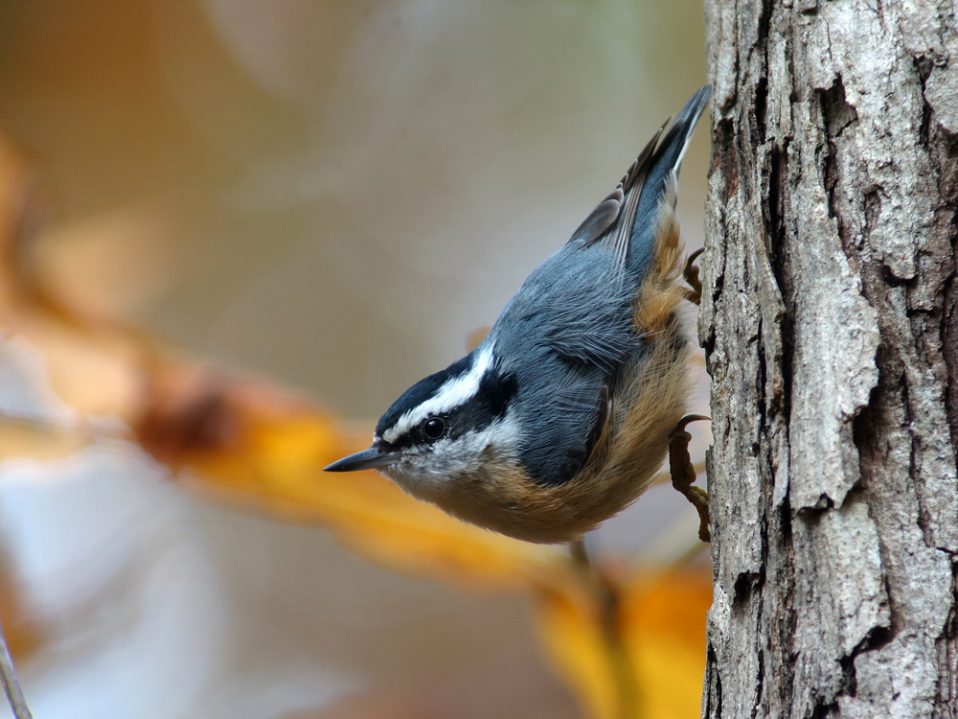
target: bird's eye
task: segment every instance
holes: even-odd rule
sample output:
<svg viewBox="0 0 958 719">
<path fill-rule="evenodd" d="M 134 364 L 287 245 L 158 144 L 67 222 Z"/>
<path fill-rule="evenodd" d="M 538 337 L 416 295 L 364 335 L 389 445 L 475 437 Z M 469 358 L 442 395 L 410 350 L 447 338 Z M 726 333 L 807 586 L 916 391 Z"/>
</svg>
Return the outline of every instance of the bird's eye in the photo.
<svg viewBox="0 0 958 719">
<path fill-rule="evenodd" d="M 439 417 L 430 417 L 423 421 L 421 426 L 423 434 L 430 440 L 436 440 L 442 437 L 445 432 L 445 422 Z"/>
</svg>

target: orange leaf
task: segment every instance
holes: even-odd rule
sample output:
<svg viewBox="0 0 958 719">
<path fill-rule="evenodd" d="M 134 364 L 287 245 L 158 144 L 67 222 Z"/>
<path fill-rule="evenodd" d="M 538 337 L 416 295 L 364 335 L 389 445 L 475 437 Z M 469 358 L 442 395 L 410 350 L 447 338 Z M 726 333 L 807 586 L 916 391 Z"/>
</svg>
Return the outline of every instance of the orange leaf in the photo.
<svg viewBox="0 0 958 719">
<path fill-rule="evenodd" d="M 636 716 L 650 719 L 698 716 L 705 660 L 705 618 L 711 599 L 711 581 L 706 573 L 670 571 L 656 575 L 641 573 L 607 586 L 616 600 L 611 610 L 601 596 L 578 589 L 543 594 L 538 601 L 540 636 L 556 668 L 576 691 L 587 714 L 595 719 L 607 719 Z"/>
<path fill-rule="evenodd" d="M 18 457 L 29 457 L 40 460 L 55 460 L 72 454 L 92 441 L 93 435 L 73 427 L 63 427 L 38 421 L 0 416 L 0 461 Z"/>
</svg>

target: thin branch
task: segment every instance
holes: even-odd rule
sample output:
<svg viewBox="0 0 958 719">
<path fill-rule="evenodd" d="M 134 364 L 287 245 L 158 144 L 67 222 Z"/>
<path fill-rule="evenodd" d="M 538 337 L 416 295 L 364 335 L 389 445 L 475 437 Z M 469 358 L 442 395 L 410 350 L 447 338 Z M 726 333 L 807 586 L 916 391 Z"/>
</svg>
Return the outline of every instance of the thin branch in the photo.
<svg viewBox="0 0 958 719">
<path fill-rule="evenodd" d="M 570 543 L 569 548 L 573 560 L 580 570 L 584 580 L 590 588 L 600 612 L 603 639 L 609 664 L 609 668 L 616 690 L 616 719 L 633 719 L 637 716 L 638 702 L 638 689 L 636 685 L 634 671 L 623 634 L 619 591 L 612 581 L 604 577 L 591 559 L 584 539 L 580 538 Z"/>
<path fill-rule="evenodd" d="M 32 715 L 28 707 L 21 687 L 17 678 L 12 658 L 10 654 L 2 627 L 0 627 L 0 681 L 3 685 L 4 691 L 16 719 L 32 719 Z"/>
</svg>

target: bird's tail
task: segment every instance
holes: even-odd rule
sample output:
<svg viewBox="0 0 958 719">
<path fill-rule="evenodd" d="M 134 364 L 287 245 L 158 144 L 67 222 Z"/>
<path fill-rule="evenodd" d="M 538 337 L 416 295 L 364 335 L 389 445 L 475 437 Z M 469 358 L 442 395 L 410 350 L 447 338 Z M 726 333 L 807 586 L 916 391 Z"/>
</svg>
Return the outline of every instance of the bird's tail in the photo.
<svg viewBox="0 0 958 719">
<path fill-rule="evenodd" d="M 642 167 L 635 168 L 641 179 L 641 191 L 632 219 L 627 266 L 641 277 L 653 268 L 657 247 L 663 229 L 661 212 L 675 207 L 675 187 L 681 163 L 695 128 L 703 112 L 711 92 L 709 86 L 703 86 L 690 98 L 668 126 L 658 133 L 640 157 L 644 156 L 645 160 Z M 663 201 L 668 204 L 667 208 L 661 208 Z"/>
</svg>

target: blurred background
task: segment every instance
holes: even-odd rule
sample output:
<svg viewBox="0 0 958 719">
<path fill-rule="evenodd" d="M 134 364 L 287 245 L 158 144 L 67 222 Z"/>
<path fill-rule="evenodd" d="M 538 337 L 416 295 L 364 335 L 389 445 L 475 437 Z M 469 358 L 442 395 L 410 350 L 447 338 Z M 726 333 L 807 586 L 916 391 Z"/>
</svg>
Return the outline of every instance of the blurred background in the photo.
<svg viewBox="0 0 958 719">
<path fill-rule="evenodd" d="M 0 0 L 0 130 L 30 169 L 38 254 L 62 297 L 137 325 L 145 333 L 210 363 L 292 388 L 367 434 L 377 416 L 409 383 L 461 356 L 469 333 L 488 324 L 530 270 L 558 246 L 617 181 L 649 136 L 705 79 L 703 17 L 698 2 L 532 0 L 473 3 L 274 0 L 88 0 L 82 3 Z M 578 702 L 542 656 L 530 602 L 521 594 L 473 589 L 392 572 L 342 547 L 326 529 L 237 510 L 163 480 L 167 470 L 133 444 L 96 442 L 62 459 L 6 457 L 0 467 L 0 537 L 6 623 L 19 626 L 21 677 L 36 717 L 249 717 L 578 717 Z M 594 551 L 648 567 L 669 566 L 695 549 L 696 516 L 684 499 L 668 487 L 657 487 L 589 539 Z M 70 413 L 43 376 L 44 357 L 30 342 L 8 335 L 0 354 L 0 407 L 5 413 L 56 416 Z M 701 246 L 709 132 L 701 128 L 684 163 L 679 210 L 687 246 Z M 694 409 L 707 414 L 703 386 Z M 703 454 L 707 438 L 697 436 L 693 453 Z"/>
</svg>

